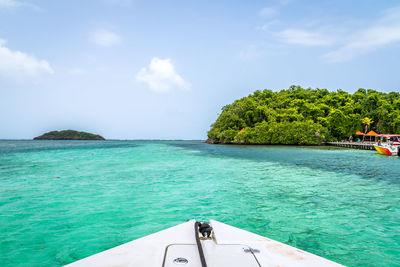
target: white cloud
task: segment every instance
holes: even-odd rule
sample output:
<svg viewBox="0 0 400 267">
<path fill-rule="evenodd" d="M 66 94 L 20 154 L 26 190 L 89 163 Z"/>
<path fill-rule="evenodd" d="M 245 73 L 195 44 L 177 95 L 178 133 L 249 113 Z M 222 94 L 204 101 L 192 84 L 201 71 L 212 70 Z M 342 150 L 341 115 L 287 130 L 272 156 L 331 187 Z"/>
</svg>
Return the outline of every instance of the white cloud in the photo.
<svg viewBox="0 0 400 267">
<path fill-rule="evenodd" d="M 26 77 L 35 77 L 41 74 L 47 73 L 48 74 L 53 74 L 54 71 L 48 62 L 44 60 L 37 59 L 33 56 L 24 53 L 19 51 L 13 51 L 6 47 L 6 40 L 0 39 L 0 75 L 1 75 L 7 78 L 13 78 L 18 79 Z"/>
<path fill-rule="evenodd" d="M 287 29 L 278 33 L 278 37 L 284 42 L 291 44 L 297 44 L 307 46 L 323 46 L 332 44 L 334 41 L 331 37 L 325 36 L 317 32 L 314 32 L 297 29 Z"/>
<path fill-rule="evenodd" d="M 324 55 L 324 58 L 329 62 L 341 62 L 350 60 L 361 55 L 400 41 L 400 7 L 397 8 L 389 9 L 384 12 L 384 16 L 378 21 L 368 28 L 359 31 L 351 34 L 349 38 L 343 38 L 347 41 L 342 46 Z"/>
<path fill-rule="evenodd" d="M 154 57 L 151 61 L 148 68 L 143 68 L 137 73 L 136 78 L 137 81 L 146 83 L 150 90 L 157 92 L 168 92 L 176 88 L 179 89 L 189 89 L 191 85 L 188 82 L 184 81 L 182 77 L 176 73 L 175 69 L 170 59 L 161 59 Z"/>
<path fill-rule="evenodd" d="M 269 7 L 264 7 L 259 13 L 259 15 L 266 18 L 266 17 L 270 17 L 274 16 L 278 14 L 278 12 L 275 8 Z"/>
<path fill-rule="evenodd" d="M 38 6 L 28 3 L 15 0 L 0 0 L 0 8 L 10 8 L 25 7 L 30 7 L 36 9 L 41 9 Z"/>
<path fill-rule="evenodd" d="M 121 43 L 121 37 L 117 34 L 113 32 L 106 30 L 102 29 L 94 32 L 92 34 L 90 38 L 92 42 L 96 44 L 101 46 L 108 47 L 116 45 Z"/>
</svg>

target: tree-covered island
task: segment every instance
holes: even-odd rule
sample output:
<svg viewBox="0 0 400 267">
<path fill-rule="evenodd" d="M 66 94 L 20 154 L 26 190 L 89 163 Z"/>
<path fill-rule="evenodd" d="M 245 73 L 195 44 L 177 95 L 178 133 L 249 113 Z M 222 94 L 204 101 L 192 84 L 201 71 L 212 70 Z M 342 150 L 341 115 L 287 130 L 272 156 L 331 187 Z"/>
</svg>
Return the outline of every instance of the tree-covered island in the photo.
<svg viewBox="0 0 400 267">
<path fill-rule="evenodd" d="M 105 140 L 102 136 L 90 133 L 71 130 L 64 130 L 60 131 L 51 131 L 44 134 L 40 136 L 34 138 L 34 140 Z"/>
<path fill-rule="evenodd" d="M 400 94 L 396 92 L 384 93 L 369 89 L 360 89 L 352 94 L 342 90 L 332 92 L 325 89 L 304 89 L 299 86 L 292 86 L 288 89 L 276 92 L 269 90 L 257 91 L 250 95 L 235 101 L 231 104 L 223 107 L 221 113 L 208 132 L 208 143 L 241 144 L 294 144 L 315 145 L 330 141 L 336 141 L 345 139 L 354 134 L 359 130 L 363 131 L 366 121 L 370 122 L 369 128 L 380 133 L 400 133 Z"/>
</svg>

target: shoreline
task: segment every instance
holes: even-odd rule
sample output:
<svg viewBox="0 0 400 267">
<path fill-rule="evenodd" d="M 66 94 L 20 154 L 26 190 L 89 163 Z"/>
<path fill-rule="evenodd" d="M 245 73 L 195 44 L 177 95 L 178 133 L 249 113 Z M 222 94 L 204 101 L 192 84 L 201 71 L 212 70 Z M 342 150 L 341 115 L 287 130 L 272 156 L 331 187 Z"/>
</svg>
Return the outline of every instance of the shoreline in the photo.
<svg viewBox="0 0 400 267">
<path fill-rule="evenodd" d="M 375 144 L 368 143 L 348 142 L 326 142 L 318 144 L 272 144 L 264 143 L 260 144 L 250 143 L 234 143 L 230 142 L 225 143 L 217 142 L 209 142 L 208 139 L 205 143 L 214 145 L 218 145 L 249 146 L 277 146 L 298 147 L 326 147 L 324 146 L 343 148 L 348 148 L 362 150 L 375 150 Z"/>
<path fill-rule="evenodd" d="M 326 142 L 318 144 L 280 144 L 262 143 L 243 143 L 225 142 L 219 142 L 209 141 L 208 139 L 204 142 L 208 144 L 223 145 L 240 145 L 259 146 L 264 146 L 268 145 L 273 146 L 329 146 L 328 142 Z"/>
</svg>

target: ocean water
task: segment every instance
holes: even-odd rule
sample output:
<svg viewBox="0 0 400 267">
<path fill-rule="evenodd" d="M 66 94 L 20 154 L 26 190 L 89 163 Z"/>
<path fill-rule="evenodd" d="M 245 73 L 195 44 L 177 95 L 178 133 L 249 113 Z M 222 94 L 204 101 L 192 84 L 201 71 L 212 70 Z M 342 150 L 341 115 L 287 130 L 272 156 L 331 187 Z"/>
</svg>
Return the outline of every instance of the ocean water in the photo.
<svg viewBox="0 0 400 267">
<path fill-rule="evenodd" d="M 400 157 L 381 156 L 372 151 L 353 150 L 328 147 L 241 146 L 210 145 L 196 141 L 0 141 L 0 266 L 60 266 L 191 219 L 205 220 L 214 219 L 285 243 L 349 266 L 399 266 L 400 258 Z"/>
</svg>

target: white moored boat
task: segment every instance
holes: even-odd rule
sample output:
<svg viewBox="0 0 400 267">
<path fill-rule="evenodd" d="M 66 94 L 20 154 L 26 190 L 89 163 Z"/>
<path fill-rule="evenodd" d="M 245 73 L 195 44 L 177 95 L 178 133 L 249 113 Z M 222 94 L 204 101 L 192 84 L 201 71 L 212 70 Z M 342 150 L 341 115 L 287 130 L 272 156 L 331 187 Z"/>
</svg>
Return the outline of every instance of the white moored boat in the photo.
<svg viewBox="0 0 400 267">
<path fill-rule="evenodd" d="M 398 135 L 385 135 L 388 139 L 388 136 L 394 136 L 394 140 L 385 144 L 381 144 L 379 141 L 378 143 L 374 145 L 374 147 L 378 152 L 380 154 L 391 156 L 400 156 L 400 141 L 398 137 Z"/>
<path fill-rule="evenodd" d="M 391 156 L 399 156 L 399 146 L 397 145 L 374 145 L 374 147 L 378 152 L 379 154 Z"/>
<path fill-rule="evenodd" d="M 224 267 L 297 266 L 343 266 L 334 262 L 304 251 L 241 229 L 212 220 L 208 223 L 200 223 L 193 220 L 184 223 L 113 248 L 67 265 L 68 267 L 97 266 L 166 267 L 176 267 L 180 266 L 189 267 Z"/>
</svg>

